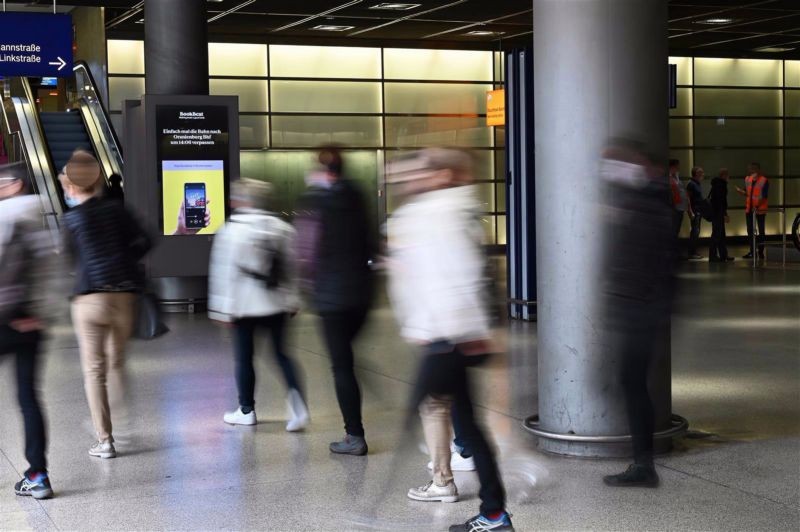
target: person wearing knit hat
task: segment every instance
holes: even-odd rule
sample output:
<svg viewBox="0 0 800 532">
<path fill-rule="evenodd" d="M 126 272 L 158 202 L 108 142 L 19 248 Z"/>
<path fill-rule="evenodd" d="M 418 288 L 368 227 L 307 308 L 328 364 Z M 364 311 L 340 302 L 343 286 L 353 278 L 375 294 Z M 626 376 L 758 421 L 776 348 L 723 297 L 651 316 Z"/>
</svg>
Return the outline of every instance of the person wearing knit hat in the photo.
<svg viewBox="0 0 800 532">
<path fill-rule="evenodd" d="M 132 332 L 136 293 L 142 289 L 138 263 L 150 248 L 150 239 L 135 219 L 121 203 L 101 195 L 101 169 L 95 158 L 88 152 L 76 151 L 70 159 L 60 177 L 66 200 L 74 206 L 64 215 L 65 247 L 72 258 L 75 274 L 75 283 L 71 304 L 72 319 L 78 340 L 85 389 L 97 441 L 88 449 L 91 456 L 102 458 L 114 458 L 116 454 L 112 432 L 111 409 L 117 410 L 123 403 L 125 379 L 125 346 Z"/>
</svg>

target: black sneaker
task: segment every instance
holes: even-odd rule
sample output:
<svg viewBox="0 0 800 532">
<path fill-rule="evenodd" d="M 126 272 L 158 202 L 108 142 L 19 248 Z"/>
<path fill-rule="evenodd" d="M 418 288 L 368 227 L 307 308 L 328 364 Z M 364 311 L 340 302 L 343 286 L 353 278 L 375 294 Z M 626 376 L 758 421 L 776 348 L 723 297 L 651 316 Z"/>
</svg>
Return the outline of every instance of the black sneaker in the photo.
<svg viewBox="0 0 800 532">
<path fill-rule="evenodd" d="M 347 434 L 342 442 L 332 442 L 329 447 L 331 452 L 338 454 L 342 454 L 358 456 L 365 456 L 368 452 L 368 447 L 365 438 Z"/>
<path fill-rule="evenodd" d="M 511 521 L 511 515 L 504 511 L 503 517 L 495 521 L 489 519 L 480 514 L 470 519 L 466 523 L 449 526 L 449 532 L 475 532 L 494 531 L 513 532 L 515 530 Z"/>
<path fill-rule="evenodd" d="M 603 480 L 606 485 L 616 487 L 639 487 L 654 488 L 658 486 L 659 482 L 659 478 L 655 469 L 653 466 L 649 466 L 637 464 L 631 464 L 626 471 L 620 474 L 605 476 Z"/>
<path fill-rule="evenodd" d="M 19 482 L 15 484 L 15 493 L 19 496 L 30 496 L 38 500 L 52 498 L 53 492 L 47 473 L 36 473 L 32 475 L 27 474 Z"/>
</svg>

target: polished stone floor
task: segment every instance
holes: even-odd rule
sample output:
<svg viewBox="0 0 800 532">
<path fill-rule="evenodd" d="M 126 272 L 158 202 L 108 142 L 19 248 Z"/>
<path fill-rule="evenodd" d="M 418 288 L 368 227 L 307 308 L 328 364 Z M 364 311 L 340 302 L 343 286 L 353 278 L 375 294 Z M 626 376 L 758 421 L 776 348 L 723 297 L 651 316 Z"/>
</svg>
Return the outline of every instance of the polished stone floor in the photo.
<svg viewBox="0 0 800 532">
<path fill-rule="evenodd" d="M 171 316 L 172 332 L 158 341 L 133 343 L 129 358 L 132 391 L 127 426 L 120 428 L 117 460 L 100 461 L 86 455 L 91 439 L 75 341 L 68 326 L 56 326 L 48 350 L 43 381 L 50 431 L 51 476 L 58 497 L 40 502 L 14 496 L 12 486 L 24 468 L 20 422 L 14 400 L 11 363 L 3 362 L 0 372 L 0 529 L 71 530 L 441 530 L 476 513 L 477 487 L 473 473 L 456 474 L 464 500 L 450 505 L 412 502 L 405 497 L 406 489 L 426 482 L 425 457 L 416 448 L 395 453 L 404 401 L 411 384 L 415 356 L 398 338 L 390 311 L 383 305 L 375 311 L 359 345 L 359 366 L 364 388 L 366 425 L 372 454 L 365 458 L 330 456 L 326 444 L 340 435 L 341 427 L 328 366 L 312 317 L 301 315 L 293 322 L 291 344 L 306 377 L 313 422 L 306 434 L 288 434 L 283 431 L 284 390 L 267 355 L 259 361 L 258 411 L 261 423 L 252 429 L 224 426 L 221 413 L 236 405 L 228 333 L 212 325 L 203 316 Z M 601 476 L 621 469 L 624 461 L 571 459 L 541 454 L 520 427 L 522 419 L 536 410 L 536 325 L 510 324 L 507 358 L 478 372 L 481 412 L 494 431 L 517 530 L 800 530 L 800 271 L 768 268 L 753 272 L 743 263 L 723 267 L 701 263 L 684 265 L 680 312 L 673 320 L 674 410 L 691 420 L 692 436 L 676 442 L 676 451 L 657 460 L 663 486 L 655 490 L 615 490 L 603 487 Z"/>
</svg>

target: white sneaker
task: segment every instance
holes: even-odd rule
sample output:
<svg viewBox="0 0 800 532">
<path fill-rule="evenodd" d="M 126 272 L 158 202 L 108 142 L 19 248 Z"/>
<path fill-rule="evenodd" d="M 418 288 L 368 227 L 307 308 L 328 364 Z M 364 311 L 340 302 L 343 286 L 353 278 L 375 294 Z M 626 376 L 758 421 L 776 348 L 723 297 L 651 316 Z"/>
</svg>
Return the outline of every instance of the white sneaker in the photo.
<svg viewBox="0 0 800 532">
<path fill-rule="evenodd" d="M 232 425 L 256 425 L 257 423 L 256 415 L 254 410 L 247 414 L 243 414 L 241 407 L 235 411 L 226 413 L 223 418 L 225 423 Z"/>
<path fill-rule="evenodd" d="M 473 457 L 464 458 L 457 452 L 453 452 L 451 455 L 451 471 L 464 472 L 475 471 L 476 469 Z M 428 470 L 433 470 L 433 463 L 431 460 L 427 465 Z"/>
<path fill-rule="evenodd" d="M 116 458 L 116 451 L 112 442 L 106 442 L 96 441 L 90 448 L 88 452 L 90 456 L 106 459 Z"/>
<path fill-rule="evenodd" d="M 454 503 L 458 501 L 458 491 L 454 481 L 450 481 L 446 486 L 437 486 L 432 480 L 424 486 L 417 488 L 413 488 L 408 491 L 408 497 L 413 500 L 422 501 L 437 502 Z"/>
<path fill-rule="evenodd" d="M 287 403 L 287 408 L 289 420 L 286 426 L 286 431 L 291 432 L 303 431 L 308 425 L 310 421 L 310 416 L 307 407 L 298 390 L 292 389 L 288 392 Z"/>
</svg>

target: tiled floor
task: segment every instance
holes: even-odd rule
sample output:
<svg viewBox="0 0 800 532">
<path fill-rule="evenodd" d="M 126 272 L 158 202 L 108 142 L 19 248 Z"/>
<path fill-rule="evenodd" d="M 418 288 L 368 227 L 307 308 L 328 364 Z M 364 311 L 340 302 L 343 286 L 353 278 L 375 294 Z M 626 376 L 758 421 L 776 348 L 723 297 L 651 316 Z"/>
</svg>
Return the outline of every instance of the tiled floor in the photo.
<svg viewBox="0 0 800 532">
<path fill-rule="evenodd" d="M 91 439 L 75 341 L 67 325 L 54 329 L 42 382 L 49 420 L 51 475 L 58 497 L 42 502 L 15 497 L 11 488 L 24 468 L 20 420 L 15 406 L 11 365 L 7 359 L 0 369 L 0 529 L 72 530 L 233 529 L 274 530 L 440 530 L 475 513 L 477 484 L 472 474 L 456 474 L 464 501 L 449 505 L 412 502 L 405 498 L 406 488 L 426 482 L 425 457 L 414 447 L 396 452 L 405 399 L 413 374 L 414 354 L 398 339 L 390 311 L 383 305 L 375 311 L 359 345 L 359 363 L 365 398 L 366 427 L 372 454 L 365 458 L 330 456 L 326 444 L 342 434 L 328 365 L 311 316 L 299 316 L 293 324 L 291 345 L 307 379 L 313 422 L 309 432 L 289 435 L 283 431 L 284 390 L 266 353 L 259 363 L 258 410 L 261 422 L 256 428 L 229 427 L 220 422 L 223 411 L 236 405 L 228 335 L 201 316 L 172 316 L 170 334 L 156 341 L 134 343 L 129 358 L 132 387 L 129 422 L 119 435 L 119 458 L 102 462 L 85 454 Z M 674 410 L 690 420 L 694 437 L 676 442 L 676 451 L 658 460 L 663 485 L 658 490 L 612 490 L 602 486 L 601 475 L 620 470 L 624 462 L 571 459 L 540 454 L 519 423 L 536 409 L 536 325 L 515 323 L 509 326 L 509 352 L 504 361 L 478 371 L 481 409 L 497 441 L 517 530 L 551 529 L 658 530 L 800 530 L 800 271 L 763 270 L 753 273 L 743 263 L 721 268 L 699 263 L 685 266 L 680 315 L 673 320 Z"/>
</svg>

